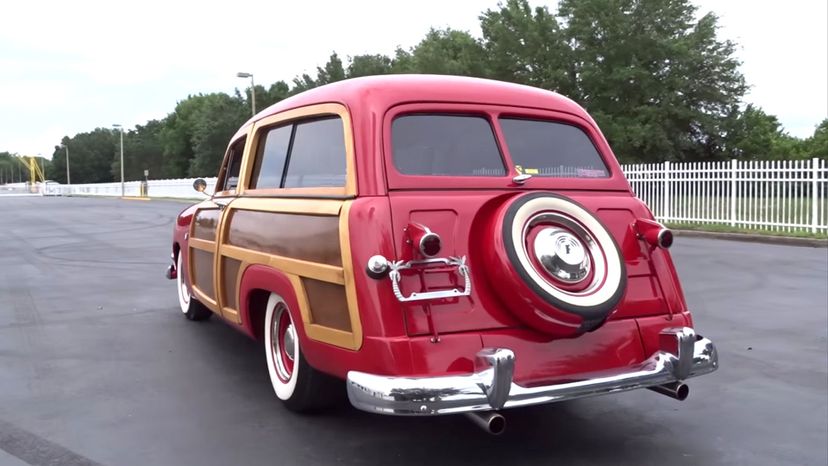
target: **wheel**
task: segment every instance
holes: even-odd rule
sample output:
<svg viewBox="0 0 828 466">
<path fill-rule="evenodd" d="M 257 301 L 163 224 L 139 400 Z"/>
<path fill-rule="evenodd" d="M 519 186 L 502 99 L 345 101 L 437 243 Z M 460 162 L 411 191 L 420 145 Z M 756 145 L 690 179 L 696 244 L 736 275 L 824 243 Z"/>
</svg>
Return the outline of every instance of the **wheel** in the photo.
<svg viewBox="0 0 828 466">
<path fill-rule="evenodd" d="M 185 269 L 182 265 L 182 253 L 179 252 L 177 260 L 177 284 L 180 309 L 186 318 L 193 321 L 200 321 L 209 319 L 212 315 L 211 311 L 199 301 L 190 295 L 186 280 L 184 278 Z"/>
<path fill-rule="evenodd" d="M 539 192 L 514 197 L 501 206 L 492 225 L 493 248 L 488 251 L 488 268 L 495 282 L 501 284 L 496 291 L 517 317 L 537 330 L 560 337 L 572 337 L 597 329 L 618 306 L 626 290 L 626 266 L 621 251 L 611 233 L 595 215 L 572 199 L 553 193 Z"/>
<path fill-rule="evenodd" d="M 268 370 L 274 391 L 289 410 L 300 412 L 309 411 L 329 406 L 342 397 L 344 390 L 340 381 L 318 371 L 309 365 L 303 357 L 298 333 L 289 309 L 282 298 L 275 294 L 271 294 L 267 304 L 265 319 L 265 348 Z"/>
</svg>

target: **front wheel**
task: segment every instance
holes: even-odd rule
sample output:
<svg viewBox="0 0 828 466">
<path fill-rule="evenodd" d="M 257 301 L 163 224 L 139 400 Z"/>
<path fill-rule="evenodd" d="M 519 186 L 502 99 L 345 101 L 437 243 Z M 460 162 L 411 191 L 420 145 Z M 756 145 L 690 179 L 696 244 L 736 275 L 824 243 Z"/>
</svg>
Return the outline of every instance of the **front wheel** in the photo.
<svg viewBox="0 0 828 466">
<path fill-rule="evenodd" d="M 193 321 L 199 321 L 208 319 L 212 316 L 212 312 L 198 300 L 191 296 L 184 276 L 185 270 L 182 266 L 182 258 L 183 254 L 179 252 L 177 260 L 177 284 L 180 309 L 186 318 Z"/>
<path fill-rule="evenodd" d="M 331 405 L 339 398 L 338 394 L 345 391 L 339 381 L 314 369 L 305 360 L 302 354 L 298 332 L 286 303 L 279 295 L 271 294 L 267 304 L 265 320 L 265 348 L 268 369 L 273 388 L 277 396 L 289 410 L 300 412 L 312 410 Z"/>
</svg>

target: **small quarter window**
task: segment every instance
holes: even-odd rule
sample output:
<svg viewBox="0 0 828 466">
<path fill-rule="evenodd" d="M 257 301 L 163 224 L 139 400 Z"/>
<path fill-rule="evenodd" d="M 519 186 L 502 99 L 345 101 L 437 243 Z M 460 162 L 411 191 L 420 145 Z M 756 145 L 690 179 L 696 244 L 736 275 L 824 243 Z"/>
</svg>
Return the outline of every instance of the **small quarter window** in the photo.
<svg viewBox="0 0 828 466">
<path fill-rule="evenodd" d="M 246 137 L 239 138 L 239 140 L 232 144 L 228 151 L 226 159 L 227 167 L 222 181 L 221 179 L 219 185 L 221 188 L 216 191 L 232 191 L 236 190 L 238 185 L 244 147 L 245 145 Z"/>
<path fill-rule="evenodd" d="M 280 127 L 269 129 L 266 134 L 261 137 L 258 147 L 254 169 L 251 180 L 250 189 L 258 189 L 279 188 L 281 184 L 291 137 L 293 125 L 288 125 Z"/>
<path fill-rule="evenodd" d="M 403 116 L 395 119 L 392 126 L 393 162 L 401 174 L 414 175 L 461 176 L 503 176 L 507 173 L 492 129 L 488 120 L 482 117 L 465 115 L 416 114 Z"/>
<path fill-rule="evenodd" d="M 500 123 L 510 155 L 514 163 L 524 173 L 538 176 L 568 178 L 587 178 L 608 177 L 608 171 L 604 162 L 591 140 L 584 131 L 573 125 L 556 122 L 513 118 L 501 118 Z"/>
<path fill-rule="evenodd" d="M 284 188 L 299 187 L 340 187 L 345 186 L 346 176 L 346 153 L 342 120 L 338 117 L 328 118 L 297 123 L 294 130 L 293 143 L 291 147 L 284 183 Z"/>
</svg>

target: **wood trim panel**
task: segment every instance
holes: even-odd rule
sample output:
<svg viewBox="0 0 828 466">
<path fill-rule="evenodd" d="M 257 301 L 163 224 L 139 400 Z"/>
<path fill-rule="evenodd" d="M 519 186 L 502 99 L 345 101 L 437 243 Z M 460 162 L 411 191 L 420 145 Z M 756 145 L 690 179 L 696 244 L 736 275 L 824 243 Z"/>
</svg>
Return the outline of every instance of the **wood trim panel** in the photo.
<svg viewBox="0 0 828 466">
<path fill-rule="evenodd" d="M 240 183 L 241 193 L 247 192 L 252 195 L 256 195 L 261 192 L 276 195 L 283 193 L 293 194 L 298 193 L 310 195 L 340 195 L 351 196 L 356 195 L 355 147 L 353 133 L 353 127 L 349 111 L 344 105 L 336 103 L 324 103 L 297 108 L 266 117 L 254 123 L 245 150 Z M 254 189 L 246 190 L 253 171 L 253 160 L 264 129 L 282 123 L 298 120 L 330 115 L 339 116 L 342 122 L 346 156 L 346 181 L 344 187 L 294 188 L 271 189 L 259 190 Z"/>
<path fill-rule="evenodd" d="M 343 274 L 347 302 L 351 323 L 351 327 L 353 342 L 351 349 L 357 350 L 361 347 L 363 339 L 363 333 L 359 311 L 354 275 L 353 260 L 352 262 L 349 222 L 349 217 L 352 201 L 348 201 L 343 204 L 339 218 L 340 248 L 342 252 Z"/>
<path fill-rule="evenodd" d="M 339 224 L 337 216 L 323 216 L 235 209 L 227 216 L 225 221 L 229 226 L 222 243 L 233 246 L 277 256 L 341 267 L 342 259 L 339 238 Z"/>
<path fill-rule="evenodd" d="M 215 242 L 191 237 L 188 241 L 190 247 L 194 249 L 204 250 L 211 253 L 215 252 Z"/>
<path fill-rule="evenodd" d="M 305 333 L 310 339 L 345 348 L 356 350 L 361 346 L 361 337 L 357 340 L 354 333 L 339 330 L 326 327 L 313 323 L 310 311 L 310 307 L 305 289 L 300 276 L 287 275 L 293 286 L 297 301 L 299 305 L 299 309 L 304 325 Z"/>
<path fill-rule="evenodd" d="M 266 265 L 282 271 L 288 274 L 292 274 L 311 278 L 323 281 L 344 285 L 345 281 L 342 267 L 321 264 L 264 253 L 230 245 L 225 244 L 221 246 L 221 254 L 225 256 L 233 258 L 252 264 L 257 264 Z"/>
<path fill-rule="evenodd" d="M 339 214 L 344 201 L 340 200 L 322 199 L 281 198 L 277 201 L 267 198 L 254 198 L 246 197 L 235 200 L 232 204 L 232 209 L 237 209 L 284 213 L 291 213 L 311 215 L 326 215 L 335 216 Z M 289 188 L 285 190 L 277 190 L 281 192 L 293 188 Z M 278 191 L 276 190 L 261 190 L 264 191 Z M 297 189 L 309 189 L 307 188 L 294 188 Z"/>
</svg>

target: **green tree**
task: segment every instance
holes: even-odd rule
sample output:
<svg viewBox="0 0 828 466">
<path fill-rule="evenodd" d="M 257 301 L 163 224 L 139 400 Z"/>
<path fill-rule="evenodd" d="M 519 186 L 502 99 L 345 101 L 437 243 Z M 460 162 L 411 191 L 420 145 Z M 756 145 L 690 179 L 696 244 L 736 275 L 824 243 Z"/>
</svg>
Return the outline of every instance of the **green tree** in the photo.
<svg viewBox="0 0 828 466">
<path fill-rule="evenodd" d="M 387 56 L 379 54 L 373 55 L 359 55 L 352 57 L 346 71 L 347 78 L 352 78 L 364 76 L 379 75 L 388 74 L 392 72 L 392 60 Z"/>
<path fill-rule="evenodd" d="M 826 118 L 817 126 L 813 135 L 804 142 L 804 151 L 807 157 L 819 157 L 824 159 L 828 159 L 828 118 Z"/>
<path fill-rule="evenodd" d="M 569 75 L 575 77 L 573 97 L 584 105 L 598 122 L 619 157 L 625 161 L 693 160 L 722 158 L 722 144 L 727 118 L 746 90 L 744 80 L 738 69 L 740 63 L 734 56 L 735 45 L 729 41 L 721 41 L 716 38 L 717 18 L 711 12 L 695 20 L 696 8 L 687 0 L 562 0 L 558 11 L 564 39 L 571 48 Z"/>
<path fill-rule="evenodd" d="M 407 72 L 484 77 L 488 75 L 486 67 L 486 53 L 480 41 L 464 31 L 459 31 L 448 28 L 443 30 L 431 29 L 423 40 L 408 52 L 398 49 L 395 61 L 392 65 L 393 72 Z"/>
<path fill-rule="evenodd" d="M 484 48 L 486 52 L 487 64 L 492 78 L 553 90 L 575 97 L 575 81 L 570 64 L 571 51 L 563 36 L 557 18 L 545 7 L 537 7 L 533 11 L 525 0 L 508 0 L 505 5 L 500 5 L 500 10 L 486 10 L 480 17 Z"/>
</svg>

